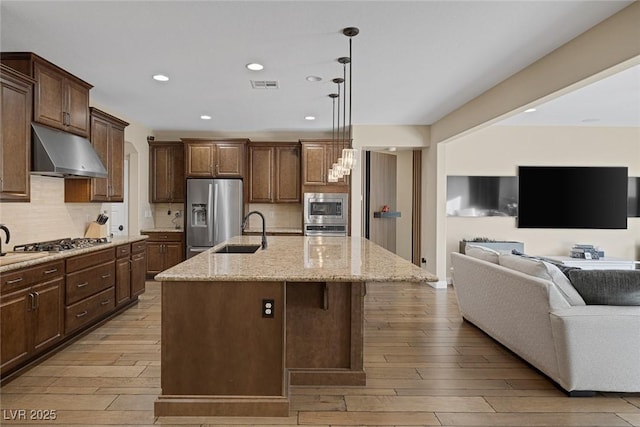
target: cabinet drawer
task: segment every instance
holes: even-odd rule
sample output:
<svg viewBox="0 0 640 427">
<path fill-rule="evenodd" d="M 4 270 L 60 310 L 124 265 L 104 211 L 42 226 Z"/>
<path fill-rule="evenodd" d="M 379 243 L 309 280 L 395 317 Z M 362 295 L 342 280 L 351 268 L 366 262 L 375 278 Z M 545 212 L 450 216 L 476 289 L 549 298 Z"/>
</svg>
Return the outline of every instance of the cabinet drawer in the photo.
<svg viewBox="0 0 640 427">
<path fill-rule="evenodd" d="M 111 261 L 115 258 L 115 252 L 114 247 L 110 248 L 72 257 L 66 260 L 66 269 L 67 273 L 71 273 L 80 270 L 96 265 Z"/>
<path fill-rule="evenodd" d="M 131 251 L 129 243 L 125 245 L 123 245 L 116 247 L 116 258 L 122 258 L 127 257 L 129 256 Z"/>
<path fill-rule="evenodd" d="M 115 282 L 115 260 L 107 263 L 94 267 L 76 272 L 67 275 L 66 286 L 66 305 L 70 305 L 78 301 L 104 289 L 114 286 Z"/>
<path fill-rule="evenodd" d="M 139 242 L 135 242 L 131 244 L 131 253 L 137 253 L 144 252 L 146 248 L 146 243 L 145 241 L 141 241 Z"/>
<path fill-rule="evenodd" d="M 40 265 L 36 267 L 21 269 L 14 272 L 5 273 L 0 276 L 1 289 L 3 293 L 9 290 L 31 285 L 35 283 L 63 276 L 65 272 L 64 260 L 53 262 Z"/>
<path fill-rule="evenodd" d="M 148 233 L 149 237 L 148 241 L 159 242 L 163 242 L 172 241 L 177 242 L 182 241 L 183 237 L 183 233 L 179 232 L 156 233 Z"/>
<path fill-rule="evenodd" d="M 65 333 L 69 333 L 112 311 L 115 307 L 115 287 L 111 287 L 91 297 L 85 299 L 65 309 Z"/>
</svg>

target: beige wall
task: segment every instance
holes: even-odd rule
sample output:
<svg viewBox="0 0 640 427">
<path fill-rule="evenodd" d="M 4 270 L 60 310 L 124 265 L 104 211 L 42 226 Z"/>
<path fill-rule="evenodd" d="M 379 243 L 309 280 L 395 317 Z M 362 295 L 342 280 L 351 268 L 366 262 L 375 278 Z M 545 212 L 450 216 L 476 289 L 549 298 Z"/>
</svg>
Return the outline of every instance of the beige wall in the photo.
<svg viewBox="0 0 640 427">
<path fill-rule="evenodd" d="M 446 175 L 482 175 L 515 176 L 519 165 L 579 166 L 628 166 L 630 176 L 640 176 L 640 128 L 556 127 L 541 127 L 493 126 L 443 145 L 446 149 L 445 164 Z M 629 259 L 640 259 L 640 218 L 628 218 L 628 230 L 518 229 L 514 217 L 492 217 L 478 218 L 446 217 L 446 254 L 458 250 L 458 241 L 464 238 L 486 237 L 499 240 L 513 240 L 525 242 L 525 252 L 535 255 L 566 255 L 574 243 L 587 243 L 601 246 L 607 255 Z M 553 190 L 562 191 L 571 191 L 571 187 L 565 186 Z"/>
</svg>

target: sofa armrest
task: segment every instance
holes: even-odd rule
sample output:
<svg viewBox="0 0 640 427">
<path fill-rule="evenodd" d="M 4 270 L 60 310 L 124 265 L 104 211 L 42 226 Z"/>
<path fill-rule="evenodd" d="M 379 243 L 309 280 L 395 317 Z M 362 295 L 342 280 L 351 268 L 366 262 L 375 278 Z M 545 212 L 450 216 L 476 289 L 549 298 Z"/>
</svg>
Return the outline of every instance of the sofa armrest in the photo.
<svg viewBox="0 0 640 427">
<path fill-rule="evenodd" d="M 552 328 L 561 380 L 557 381 L 567 390 L 588 390 L 630 392 L 640 392 L 640 306 L 591 306 L 577 306 L 567 309 L 553 310 L 550 314 Z"/>
</svg>

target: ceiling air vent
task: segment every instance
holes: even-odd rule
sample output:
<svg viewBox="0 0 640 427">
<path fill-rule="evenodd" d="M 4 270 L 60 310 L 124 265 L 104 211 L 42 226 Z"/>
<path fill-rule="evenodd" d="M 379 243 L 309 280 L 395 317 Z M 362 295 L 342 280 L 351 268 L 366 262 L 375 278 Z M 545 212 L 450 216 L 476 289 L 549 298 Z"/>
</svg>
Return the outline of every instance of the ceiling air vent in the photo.
<svg viewBox="0 0 640 427">
<path fill-rule="evenodd" d="M 278 89 L 278 81 L 272 80 L 251 80 L 251 84 L 254 89 Z"/>
</svg>

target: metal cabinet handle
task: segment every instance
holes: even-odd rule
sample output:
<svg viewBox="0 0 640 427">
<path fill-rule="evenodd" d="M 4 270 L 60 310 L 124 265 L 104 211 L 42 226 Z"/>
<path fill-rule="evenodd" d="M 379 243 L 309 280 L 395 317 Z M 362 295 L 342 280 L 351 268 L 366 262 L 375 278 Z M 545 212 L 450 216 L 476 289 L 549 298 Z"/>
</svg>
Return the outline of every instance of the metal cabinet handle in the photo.
<svg viewBox="0 0 640 427">
<path fill-rule="evenodd" d="M 34 311 L 36 307 L 35 304 L 35 295 L 32 293 L 29 294 L 30 302 L 30 307 L 29 311 Z"/>
<path fill-rule="evenodd" d="M 101 275 L 101 278 L 104 279 L 111 277 L 111 273 L 109 273 L 105 275 Z"/>
<path fill-rule="evenodd" d="M 88 314 L 88 311 L 84 310 L 86 311 L 84 311 L 80 313 L 75 316 L 76 318 L 80 318 Z"/>
<path fill-rule="evenodd" d="M 10 280 L 6 282 L 8 285 L 18 283 L 22 281 L 23 281 L 24 278 L 22 277 L 12 280 Z"/>
<path fill-rule="evenodd" d="M 56 268 L 48 270 L 47 270 L 42 273 L 44 274 L 51 274 L 56 272 L 59 270 Z"/>
<path fill-rule="evenodd" d="M 87 282 L 85 282 L 83 283 L 75 285 L 78 287 L 76 288 L 82 288 L 87 286 L 88 285 L 90 284 Z"/>
<path fill-rule="evenodd" d="M 106 300 L 101 302 L 101 305 L 104 306 L 110 303 L 110 299 L 108 299 Z"/>
<path fill-rule="evenodd" d="M 38 291 L 34 292 L 35 298 L 34 297 L 35 305 L 35 309 L 39 308 L 39 297 L 40 295 Z"/>
</svg>

